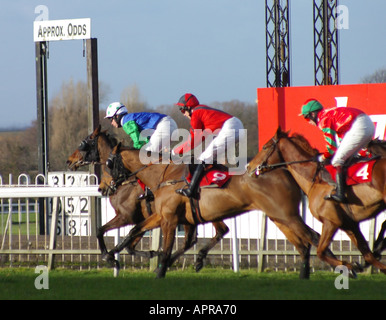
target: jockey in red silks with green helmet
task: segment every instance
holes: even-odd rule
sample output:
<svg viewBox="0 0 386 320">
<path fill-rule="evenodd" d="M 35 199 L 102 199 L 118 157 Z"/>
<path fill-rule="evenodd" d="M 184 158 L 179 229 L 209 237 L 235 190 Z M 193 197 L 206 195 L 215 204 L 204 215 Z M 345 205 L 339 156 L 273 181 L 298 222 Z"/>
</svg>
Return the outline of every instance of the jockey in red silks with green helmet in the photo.
<svg viewBox="0 0 386 320">
<path fill-rule="evenodd" d="M 320 102 L 314 99 L 310 99 L 305 102 L 301 109 L 301 116 L 311 124 L 317 126 L 323 132 L 327 146 L 326 151 L 321 155 L 319 160 L 331 159 L 331 163 L 337 170 L 336 178 L 337 186 L 336 192 L 330 195 L 327 199 L 342 202 L 346 202 L 345 191 L 345 177 L 343 167 L 348 159 L 359 152 L 361 149 L 366 148 L 369 142 L 373 139 L 375 128 L 373 123 L 369 116 L 359 109 L 348 107 L 335 107 L 328 109 L 324 109 Z"/>
</svg>

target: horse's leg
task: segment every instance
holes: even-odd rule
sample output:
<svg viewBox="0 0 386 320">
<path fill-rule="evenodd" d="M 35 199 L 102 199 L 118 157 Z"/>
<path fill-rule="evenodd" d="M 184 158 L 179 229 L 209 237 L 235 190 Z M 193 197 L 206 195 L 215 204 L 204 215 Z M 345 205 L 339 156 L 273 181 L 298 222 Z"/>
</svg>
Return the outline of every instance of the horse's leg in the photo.
<svg viewBox="0 0 386 320">
<path fill-rule="evenodd" d="M 386 230 L 386 219 L 382 224 L 382 226 L 378 236 L 375 242 L 374 241 L 373 253 L 377 260 L 378 260 L 382 257 L 381 256 L 382 251 L 386 249 L 386 238 L 384 238 L 384 234 Z"/>
<path fill-rule="evenodd" d="M 199 272 L 203 267 L 203 261 L 206 257 L 209 251 L 210 250 L 222 239 L 227 232 L 229 232 L 229 229 L 225 223 L 221 221 L 217 221 L 219 222 L 213 222 L 213 226 L 215 227 L 216 231 L 216 235 L 199 251 L 197 261 L 196 260 L 195 266 L 196 272 Z"/>
<path fill-rule="evenodd" d="M 367 242 L 362 233 L 360 230 L 358 223 L 356 223 L 351 226 L 349 230 L 345 229 L 344 230 L 357 247 L 358 249 L 362 254 L 366 262 L 372 265 L 377 268 L 382 272 L 386 274 L 386 265 L 383 264 L 375 258 L 369 247 Z"/>
<path fill-rule="evenodd" d="M 333 259 L 326 254 L 326 252 L 332 240 L 332 239 L 338 228 L 337 226 L 330 221 L 326 219 L 323 223 L 322 232 L 317 250 L 317 255 L 319 259 L 329 264 L 334 267 L 338 266 L 339 265 L 345 265 L 351 270 L 353 269 L 351 265 L 347 263 L 337 259 Z"/>
<path fill-rule="evenodd" d="M 162 217 L 161 216 L 157 214 L 153 214 L 143 221 L 135 226 L 125 238 L 108 253 L 109 255 L 113 257 L 115 253 L 117 253 L 121 251 L 126 247 L 132 248 L 131 244 L 134 243 L 136 244 L 146 231 L 147 231 L 151 230 L 160 226 L 161 224 Z"/>
<path fill-rule="evenodd" d="M 135 250 L 135 248 L 138 243 L 142 238 L 146 231 L 135 237 L 133 237 L 126 247 L 127 252 L 132 255 L 148 258 L 152 258 L 156 256 L 160 255 L 160 253 L 161 252 L 152 250 L 146 251 L 141 251 Z"/>
<path fill-rule="evenodd" d="M 164 278 L 166 274 L 167 268 L 168 268 L 170 264 L 170 260 L 174 242 L 175 238 L 175 231 L 177 227 L 177 223 L 171 223 L 168 221 L 163 221 L 161 225 L 163 236 L 163 253 L 162 251 L 159 267 L 157 271 L 157 278 Z"/>
<path fill-rule="evenodd" d="M 169 266 L 171 266 L 182 254 L 188 250 L 194 245 L 197 243 L 197 227 L 192 225 L 184 225 L 185 234 L 185 238 L 184 245 L 183 247 L 172 254 L 169 262 Z"/>
<path fill-rule="evenodd" d="M 307 233 L 307 229 L 302 224 L 300 218 L 289 222 L 287 220 L 286 224 L 280 222 L 275 220 L 273 221 L 280 230 L 281 230 L 288 240 L 291 243 L 295 246 L 300 255 L 302 262 L 301 261 L 300 273 L 299 275 L 300 279 L 309 279 L 310 273 L 310 265 L 309 261 L 310 257 L 311 241 L 311 236 Z"/>
<path fill-rule="evenodd" d="M 106 259 L 106 256 L 108 252 L 107 249 L 104 239 L 104 235 L 107 231 L 128 225 L 128 223 L 121 218 L 120 214 L 116 210 L 116 216 L 111 220 L 104 225 L 99 228 L 97 234 L 98 243 L 101 251 L 102 257 L 104 259 Z"/>
</svg>

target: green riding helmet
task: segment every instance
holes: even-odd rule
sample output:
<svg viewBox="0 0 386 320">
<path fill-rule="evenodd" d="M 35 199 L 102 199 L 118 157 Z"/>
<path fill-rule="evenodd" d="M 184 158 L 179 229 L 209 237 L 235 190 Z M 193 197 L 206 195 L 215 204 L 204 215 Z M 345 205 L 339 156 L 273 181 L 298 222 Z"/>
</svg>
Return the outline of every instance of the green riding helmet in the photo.
<svg viewBox="0 0 386 320">
<path fill-rule="evenodd" d="M 305 102 L 301 109 L 301 114 L 300 112 L 299 116 L 308 117 L 311 112 L 318 111 L 323 109 L 323 107 L 320 102 L 314 99 L 310 99 Z"/>
</svg>

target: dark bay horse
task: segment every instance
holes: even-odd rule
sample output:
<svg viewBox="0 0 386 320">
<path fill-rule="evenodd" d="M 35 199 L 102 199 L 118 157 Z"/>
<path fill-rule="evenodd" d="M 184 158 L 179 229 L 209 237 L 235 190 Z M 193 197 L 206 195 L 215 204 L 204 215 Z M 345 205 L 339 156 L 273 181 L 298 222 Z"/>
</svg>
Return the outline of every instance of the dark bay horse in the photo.
<svg viewBox="0 0 386 320">
<path fill-rule="evenodd" d="M 318 150 L 312 148 L 304 137 L 296 134 L 290 137 L 287 133 L 278 128 L 277 132 L 270 141 L 265 144 L 261 151 L 249 164 L 255 168 L 257 167 L 263 172 L 278 166 L 285 166 L 308 197 L 310 211 L 323 225 L 322 232 L 317 252 L 319 258 L 332 265 L 338 264 L 325 254 L 338 228 L 344 230 L 362 254 L 366 262 L 378 268 L 386 274 L 386 266 L 375 258 L 359 228 L 359 222 L 374 217 L 385 209 L 386 193 L 386 158 L 382 158 L 376 161 L 372 173 L 372 181 L 370 182 L 347 187 L 348 204 L 342 204 L 324 199 L 325 196 L 331 193 L 333 187 L 321 178 L 320 164 L 315 160 Z M 345 265 L 351 270 L 352 265 L 340 260 L 339 265 Z M 275 154 L 275 160 L 272 159 Z"/>
<path fill-rule="evenodd" d="M 299 204 L 301 197 L 300 189 L 290 175 L 285 170 L 279 169 L 258 179 L 251 177 L 247 174 L 233 176 L 224 188 L 210 188 L 201 190 L 200 199 L 201 223 L 217 221 L 234 216 L 252 210 L 263 210 L 286 236 L 289 241 L 294 244 L 300 254 L 303 263 L 300 276 L 304 278 L 309 278 L 309 257 L 311 245 L 318 245 L 319 235 L 305 224 L 299 214 Z M 122 147 L 118 144 L 113 150 L 110 158 L 112 162 L 119 155 L 127 169 L 136 174 L 152 191 L 155 197 L 155 213 L 144 221 L 135 226 L 122 244 L 113 249 L 109 254 L 113 255 L 121 250 L 126 246 L 131 246 L 133 239 L 149 230 L 161 226 L 163 235 L 163 252 L 157 274 L 158 278 L 165 276 L 169 262 L 175 237 L 175 230 L 178 224 L 198 224 L 191 207 L 190 200 L 176 193 L 175 190 L 182 187 L 184 182 L 180 182 L 187 172 L 187 166 L 174 164 L 158 164 L 142 165 L 139 155 L 139 151 Z"/>
<path fill-rule="evenodd" d="M 98 229 L 97 237 L 102 256 L 106 260 L 113 263 L 119 267 L 118 262 L 114 260 L 114 256 L 108 254 L 103 235 L 108 231 L 129 225 L 135 225 L 143 221 L 151 215 L 154 211 L 154 202 L 139 201 L 138 198 L 144 191 L 137 181 L 137 177 L 124 174 L 122 180 L 126 180 L 118 185 L 112 184 L 112 178 L 106 169 L 105 163 L 112 149 L 117 143 L 115 139 L 101 130 L 101 126 L 98 126 L 93 133 L 84 139 L 79 146 L 67 160 L 68 167 L 72 170 L 77 170 L 79 167 L 95 163 L 102 164 L 102 175 L 99 190 L 103 195 L 108 195 L 112 206 L 114 208 L 116 216 Z M 214 237 L 200 250 L 195 265 L 196 271 L 199 271 L 203 266 L 203 262 L 209 250 L 217 244 L 229 230 L 225 223 L 221 221 L 213 222 L 216 233 Z M 185 231 L 185 241 L 183 246 L 172 255 L 171 262 L 172 263 L 197 242 L 197 238 L 196 227 L 191 225 L 184 225 Z M 152 251 L 144 252 L 134 250 L 136 244 L 140 241 L 141 237 L 138 237 L 134 242 L 128 253 L 151 257 L 158 253 Z"/>
</svg>

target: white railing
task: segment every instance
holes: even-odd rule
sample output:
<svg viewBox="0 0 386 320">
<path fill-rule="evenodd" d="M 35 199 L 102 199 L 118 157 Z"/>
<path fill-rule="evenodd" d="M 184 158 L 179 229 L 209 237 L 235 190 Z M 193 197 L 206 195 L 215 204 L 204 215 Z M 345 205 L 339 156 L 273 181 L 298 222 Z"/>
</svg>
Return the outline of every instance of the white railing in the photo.
<svg viewBox="0 0 386 320">
<path fill-rule="evenodd" d="M 0 254 L 19 255 L 48 255 L 48 260 L 52 264 L 54 254 L 71 255 L 91 255 L 98 256 L 100 252 L 94 236 L 94 246 L 90 248 L 90 240 L 81 240 L 86 236 L 90 237 L 90 229 L 91 213 L 84 199 L 90 197 L 100 197 L 98 190 L 96 177 L 87 173 L 77 173 L 62 172 L 49 174 L 47 179 L 41 175 L 36 176 L 32 184 L 29 177 L 25 175 L 19 175 L 16 185 L 12 183 L 12 176 L 9 180 L 11 184 L 5 185 L 0 175 L 0 235 L 2 234 Z M 239 262 L 257 265 L 259 270 L 262 266 L 261 260 L 274 257 L 274 263 L 279 263 L 282 256 L 295 261 L 299 255 L 292 245 L 289 245 L 281 231 L 261 212 L 253 211 L 225 221 L 230 231 L 217 247 L 209 253 L 215 256 L 228 255 L 228 260 L 236 272 L 239 267 Z M 333 239 L 339 243 L 338 248 L 330 248 L 339 256 L 360 256 L 359 252 L 351 244 L 344 232 L 338 232 Z M 386 218 L 386 213 L 381 213 L 377 218 L 360 224 L 363 233 L 371 245 L 378 233 L 382 223 Z M 102 198 L 101 223 L 103 224 L 114 217 L 115 213 L 107 198 Z M 322 225 L 310 213 L 305 202 L 304 213 L 305 222 L 320 234 Z M 50 212 L 42 218 L 38 216 L 40 201 L 36 198 L 53 199 Z M 210 223 L 198 226 L 199 240 L 214 237 L 214 230 Z M 130 230 L 131 226 L 109 232 L 107 236 L 115 237 L 115 244 L 119 239 L 119 235 L 125 236 Z M 67 235 L 71 240 L 71 248 L 55 248 L 56 236 L 61 236 L 63 244 Z M 34 218 L 35 225 L 34 230 L 27 229 L 23 230 L 23 226 L 31 224 L 29 220 Z M 186 254 L 197 255 L 200 243 Z M 79 236 L 80 249 L 72 245 L 76 236 Z M 42 228 L 44 232 L 38 231 L 38 219 L 44 220 L 39 222 L 45 224 Z M 13 245 L 13 236 L 18 238 L 17 249 Z M 11 223 L 12 218 L 17 215 L 16 223 Z M 42 246 L 38 247 L 39 240 L 45 242 Z M 43 232 L 44 240 L 37 239 Z M 150 247 L 141 247 L 140 250 L 148 250 Z M 342 245 L 349 242 L 349 248 Z M 9 239 L 5 249 L 7 234 Z M 17 212 L 13 211 L 15 207 L 19 208 Z M 31 207 L 35 209 L 31 215 Z M 177 238 L 184 236 L 179 234 Z"/>
</svg>

